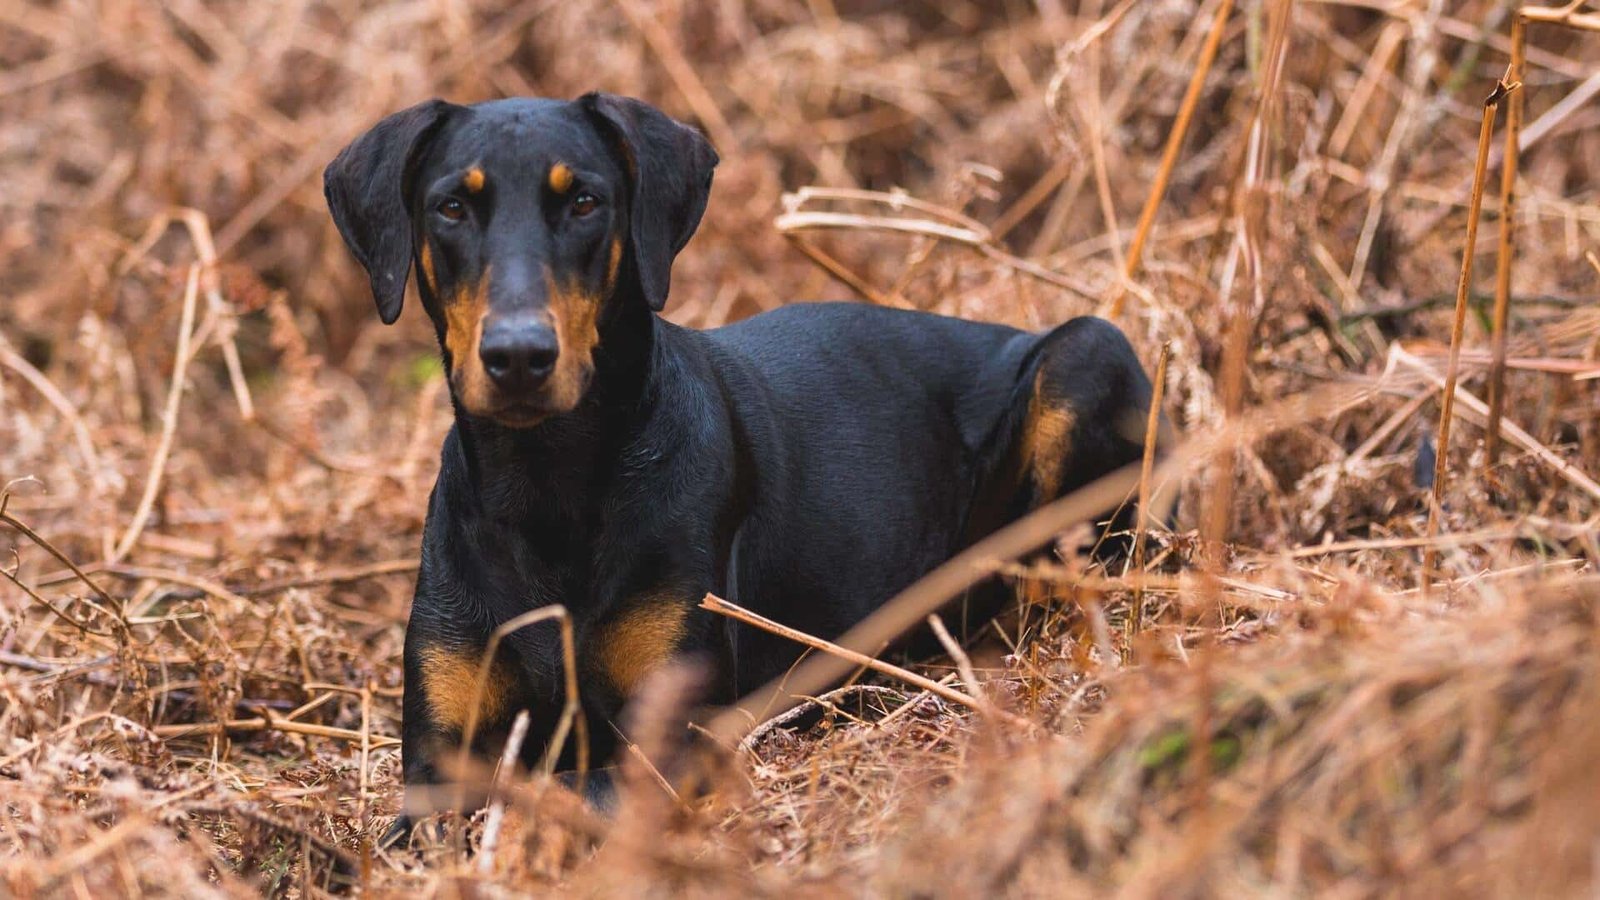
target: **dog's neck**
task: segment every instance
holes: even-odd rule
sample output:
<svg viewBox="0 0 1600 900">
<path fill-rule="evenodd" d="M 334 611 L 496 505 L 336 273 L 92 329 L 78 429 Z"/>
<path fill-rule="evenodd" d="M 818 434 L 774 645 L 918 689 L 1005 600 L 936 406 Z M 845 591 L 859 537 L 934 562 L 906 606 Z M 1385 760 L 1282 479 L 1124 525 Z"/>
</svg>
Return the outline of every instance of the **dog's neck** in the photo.
<svg viewBox="0 0 1600 900">
<path fill-rule="evenodd" d="M 513 429 L 467 413 L 452 395 L 457 430 L 472 491 L 481 512 L 489 518 L 526 527 L 572 529 L 574 535 L 592 523 L 599 473 L 615 470 L 609 463 L 624 448 L 638 423 L 644 420 L 642 405 L 648 402 L 654 374 L 660 366 L 662 325 L 640 297 L 618 296 L 609 300 L 600 324 L 600 340 L 594 351 L 594 372 L 585 395 L 573 411 L 548 418 L 534 427 Z"/>
</svg>

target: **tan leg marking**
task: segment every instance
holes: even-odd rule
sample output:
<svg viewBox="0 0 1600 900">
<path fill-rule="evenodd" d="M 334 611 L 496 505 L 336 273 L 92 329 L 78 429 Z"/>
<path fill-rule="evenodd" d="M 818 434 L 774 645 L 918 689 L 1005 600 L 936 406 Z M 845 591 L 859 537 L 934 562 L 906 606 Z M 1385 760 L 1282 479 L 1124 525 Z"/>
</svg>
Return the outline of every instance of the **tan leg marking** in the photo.
<svg viewBox="0 0 1600 900">
<path fill-rule="evenodd" d="M 1060 489 L 1062 469 L 1072 450 L 1071 436 L 1077 420 L 1073 411 L 1063 404 L 1050 402 L 1043 394 L 1044 372 L 1042 367 L 1036 376 L 1023 433 L 1023 458 L 1029 470 L 1037 495 L 1036 502 L 1042 504 L 1056 498 Z"/>
<path fill-rule="evenodd" d="M 596 657 L 601 671 L 616 689 L 624 694 L 630 694 L 646 676 L 666 663 L 675 653 L 685 634 L 689 605 L 680 598 L 665 596 L 638 599 L 616 618 L 602 626 L 596 638 Z"/>
<path fill-rule="evenodd" d="M 475 654 L 434 647 L 421 651 L 420 665 L 427 704 L 435 724 L 459 732 L 464 729 L 470 716 L 480 664 L 480 657 Z M 503 720 L 509 712 L 515 697 L 516 678 L 510 664 L 498 659 L 491 667 L 480 694 L 478 723 L 480 727 Z"/>
</svg>

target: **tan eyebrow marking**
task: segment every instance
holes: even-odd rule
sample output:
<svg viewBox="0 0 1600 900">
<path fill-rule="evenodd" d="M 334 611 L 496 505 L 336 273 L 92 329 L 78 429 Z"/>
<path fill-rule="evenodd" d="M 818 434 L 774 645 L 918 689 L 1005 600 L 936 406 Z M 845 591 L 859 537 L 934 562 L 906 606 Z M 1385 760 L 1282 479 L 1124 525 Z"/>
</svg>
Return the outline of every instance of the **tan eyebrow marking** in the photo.
<svg viewBox="0 0 1600 900">
<path fill-rule="evenodd" d="M 464 185 L 469 192 L 476 193 L 482 190 L 486 180 L 485 175 L 481 168 L 473 167 L 466 172 L 462 180 Z"/>
<path fill-rule="evenodd" d="M 556 163 L 550 168 L 548 176 L 548 184 L 552 191 L 559 194 L 564 194 L 570 189 L 574 180 L 574 173 L 565 163 Z"/>
</svg>

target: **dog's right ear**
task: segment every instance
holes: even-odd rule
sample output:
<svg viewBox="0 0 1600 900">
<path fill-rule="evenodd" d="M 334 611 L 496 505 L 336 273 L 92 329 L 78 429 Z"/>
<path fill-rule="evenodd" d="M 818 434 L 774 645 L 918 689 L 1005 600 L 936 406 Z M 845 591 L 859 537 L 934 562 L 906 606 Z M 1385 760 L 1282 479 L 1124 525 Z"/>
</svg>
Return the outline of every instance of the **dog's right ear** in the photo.
<svg viewBox="0 0 1600 900">
<path fill-rule="evenodd" d="M 324 170 L 324 192 L 335 223 L 348 248 L 368 273 L 379 314 L 384 324 L 392 324 L 400 315 L 412 254 L 412 227 L 407 206 L 412 166 L 430 137 L 451 113 L 463 108 L 436 98 L 390 115 L 344 149 Z"/>
</svg>

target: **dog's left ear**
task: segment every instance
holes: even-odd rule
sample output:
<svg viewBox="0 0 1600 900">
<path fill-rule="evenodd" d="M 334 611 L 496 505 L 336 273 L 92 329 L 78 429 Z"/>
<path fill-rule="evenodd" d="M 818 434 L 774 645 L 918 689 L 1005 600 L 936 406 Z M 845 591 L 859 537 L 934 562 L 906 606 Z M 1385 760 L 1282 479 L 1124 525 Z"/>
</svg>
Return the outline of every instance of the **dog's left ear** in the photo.
<svg viewBox="0 0 1600 900">
<path fill-rule="evenodd" d="M 628 168 L 633 187 L 629 211 L 631 255 L 645 299 L 652 310 L 661 311 L 667 298 L 673 260 L 696 230 L 706 207 L 718 155 L 701 132 L 674 120 L 643 101 L 602 93 L 589 93 L 577 101 L 612 132 Z"/>
<path fill-rule="evenodd" d="M 390 115 L 344 149 L 324 170 L 324 191 L 334 222 L 351 252 L 367 271 L 379 313 L 384 324 L 392 324 L 400 314 L 412 255 L 412 225 L 406 204 L 408 191 L 407 176 L 419 150 L 449 114 L 462 108 L 435 98 Z"/>
</svg>

